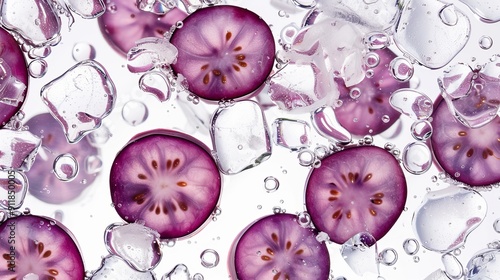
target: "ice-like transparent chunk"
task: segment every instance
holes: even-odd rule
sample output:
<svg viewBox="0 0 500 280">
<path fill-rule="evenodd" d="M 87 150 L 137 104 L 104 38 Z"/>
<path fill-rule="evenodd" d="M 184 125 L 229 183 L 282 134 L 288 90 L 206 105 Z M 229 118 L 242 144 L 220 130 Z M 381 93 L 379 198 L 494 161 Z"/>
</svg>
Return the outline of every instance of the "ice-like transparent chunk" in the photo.
<svg viewBox="0 0 500 280">
<path fill-rule="evenodd" d="M 137 6 L 140 10 L 153 13 L 157 15 L 164 15 L 172 9 L 176 7 L 177 7 L 177 1 L 171 0 L 138 0 L 137 2 Z"/>
<path fill-rule="evenodd" d="M 28 131 L 17 131 L 6 129 L 0 129 L 0 170 L 12 169 L 18 171 L 29 171 L 34 161 L 41 143 L 41 139 L 35 136 Z"/>
<path fill-rule="evenodd" d="M 256 166 L 268 159 L 271 155 L 271 142 L 267 124 L 261 108 L 255 101 L 241 101 L 235 103 L 232 107 L 220 108 L 215 112 L 211 122 L 210 131 L 214 148 L 215 158 L 220 170 L 225 174 L 236 174 L 242 171 Z"/>
<path fill-rule="evenodd" d="M 2 59 L 0 59 L 0 103 L 11 106 L 17 106 L 24 101 L 25 97 L 25 92 L 27 85 L 21 81 L 20 81 L 13 75 L 11 67 Z"/>
<path fill-rule="evenodd" d="M 443 263 L 445 270 L 445 272 L 448 277 L 452 279 L 462 279 L 463 277 L 464 270 L 462 265 L 458 259 L 452 254 L 451 253 L 447 253 L 442 255 L 441 259 Z"/>
<path fill-rule="evenodd" d="M 19 209 L 22 205 L 24 201 L 28 187 L 28 180 L 23 172 L 18 172 L 11 170 L 6 171 L 0 171 L 0 208 L 7 210 Z"/>
<path fill-rule="evenodd" d="M 427 276 L 424 280 L 448 280 L 451 279 L 447 277 L 445 273 L 445 272 L 440 269 L 438 269 L 436 270 Z"/>
<path fill-rule="evenodd" d="M 71 143 L 75 143 L 79 141 L 87 134 L 96 129 L 100 126 L 102 121 L 113 109 L 116 98 L 116 90 L 114 84 L 103 66 L 97 62 L 92 60 L 87 60 L 77 64 L 71 68 L 62 75 L 49 83 L 42 88 L 41 93 L 42 100 L 46 104 L 52 115 L 62 126 L 67 139 Z"/>
<path fill-rule="evenodd" d="M 169 272 L 162 277 L 161 280 L 191 280 L 190 272 L 189 271 L 186 265 L 182 264 L 178 264 Z"/>
<path fill-rule="evenodd" d="M 399 112 L 415 120 L 421 120 L 429 118 L 432 114 L 433 110 L 433 103 L 431 99 L 426 95 L 416 90 L 410 89 L 399 89 L 392 93 L 389 101 L 392 107 Z"/>
<path fill-rule="evenodd" d="M 459 0 L 468 6 L 476 15 L 480 17 L 483 21 L 491 23 L 500 21 L 500 2 L 496 0 Z"/>
<path fill-rule="evenodd" d="M 178 49 L 165 38 L 147 37 L 137 41 L 135 47 L 131 48 L 127 54 L 128 70 L 134 73 L 146 72 L 160 66 L 175 63 L 178 53 Z"/>
<path fill-rule="evenodd" d="M 447 252 L 463 246 L 469 233 L 479 226 L 485 217 L 487 212 L 487 205 L 485 199 L 476 191 L 456 186 L 452 186 L 442 190 L 429 192 L 425 196 L 422 203 L 415 212 L 412 223 L 415 232 L 423 247 L 433 251 Z"/>
<path fill-rule="evenodd" d="M 497 59 L 487 63 L 480 68 L 472 70 L 469 66 L 463 64 L 459 64 L 452 66 L 448 70 L 444 71 L 443 76 L 437 79 L 442 92 L 442 95 L 446 101 L 448 106 L 453 113 L 456 119 L 466 126 L 473 128 L 477 128 L 485 125 L 491 122 L 497 115 L 500 109 L 500 65 Z"/>
<path fill-rule="evenodd" d="M 408 172 L 419 175 L 424 173 L 429 170 L 432 165 L 432 155 L 430 150 L 428 146 L 423 142 L 413 142 L 406 145 L 403 151 L 402 158 L 403 165 Z"/>
<path fill-rule="evenodd" d="M 109 255 L 103 259 L 100 268 L 95 271 L 92 275 L 89 280 L 109 280 L 113 279 L 134 280 L 156 280 L 154 272 L 140 272 L 132 268 L 124 261 L 120 257 L 113 255 Z"/>
<path fill-rule="evenodd" d="M 51 0 L 25 0 L 21 1 L 17 0 L 5 0 L 1 2 L 0 10 L 0 19 L 2 26 L 19 34 L 29 44 L 36 47 L 53 44 L 56 44 L 60 35 L 61 27 L 61 20 L 49 2 Z"/>
<path fill-rule="evenodd" d="M 378 273 L 378 255 L 379 255 L 375 238 L 370 234 L 366 232 L 361 232 L 352 237 L 342 245 L 340 251 L 343 258 L 354 272 L 358 275 L 362 276 L 364 274 L 368 272 L 374 273 Z"/>
<path fill-rule="evenodd" d="M 317 0 L 317 7 L 330 16 L 336 18 L 341 18 L 358 25 L 366 31 L 379 31 L 388 29 L 395 24 L 400 14 L 399 1 L 397 0 L 384 0 L 370 1 L 370 3 L 360 0 L 344 0 L 340 1 L 324 0 Z"/>
<path fill-rule="evenodd" d="M 293 151 L 298 150 L 302 148 L 306 148 L 310 146 L 310 138 L 309 140 L 310 127 L 308 123 L 304 121 L 300 120 L 295 120 L 283 118 L 278 118 L 272 123 L 273 139 L 274 143 L 278 145 L 289 149 Z"/>
<path fill-rule="evenodd" d="M 158 71 L 152 71 L 142 75 L 139 81 L 139 87 L 143 92 L 154 95 L 160 102 L 163 102 L 169 100 L 171 94 L 170 89 L 171 85 L 167 78 L 162 72 Z"/>
<path fill-rule="evenodd" d="M 179 0 L 184 6 L 187 12 L 190 14 L 202 7 L 202 3 L 201 0 Z"/>
<path fill-rule="evenodd" d="M 478 252 L 469 260 L 466 267 L 467 273 L 465 277 L 466 280 L 490 280 L 497 279 L 500 274 L 500 249 L 486 249 Z"/>
<path fill-rule="evenodd" d="M 394 35 L 394 39 L 397 45 L 402 51 L 407 53 L 421 64 L 431 69 L 436 69 L 444 66 L 448 63 L 460 52 L 467 42 L 470 34 L 470 22 L 466 15 L 459 10 L 452 4 L 447 4 L 440 1 L 413 0 L 407 2 L 404 7 Z"/>
<path fill-rule="evenodd" d="M 106 11 L 106 7 L 103 0 L 64 0 L 69 8 L 69 9 L 83 18 L 87 19 L 91 19 L 96 18 L 102 15 Z"/>
<path fill-rule="evenodd" d="M 133 268 L 136 270 L 141 272 L 150 271 L 156 267 L 160 261 L 162 256 L 162 252 L 160 248 L 159 233 L 139 223 L 124 224 L 122 223 L 116 223 L 108 226 L 105 231 L 105 242 L 107 250 L 112 254 L 119 256 Z"/>
<path fill-rule="evenodd" d="M 327 106 L 325 107 L 321 107 L 317 109 L 311 113 L 311 121 L 315 129 L 319 134 L 328 139 L 341 144 L 346 144 L 350 143 L 352 139 L 352 135 L 343 127 L 340 124 L 337 120 L 333 107 Z"/>
</svg>

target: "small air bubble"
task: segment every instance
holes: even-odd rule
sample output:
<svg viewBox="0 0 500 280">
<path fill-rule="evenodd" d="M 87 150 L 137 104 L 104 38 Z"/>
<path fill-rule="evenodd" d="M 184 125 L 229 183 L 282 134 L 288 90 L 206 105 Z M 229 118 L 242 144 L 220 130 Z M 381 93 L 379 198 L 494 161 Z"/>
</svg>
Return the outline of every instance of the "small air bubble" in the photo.
<svg viewBox="0 0 500 280">
<path fill-rule="evenodd" d="M 493 44 L 493 39 L 489 36 L 482 36 L 479 40 L 479 45 L 481 48 L 482 49 L 487 50 L 491 48 Z"/>
<path fill-rule="evenodd" d="M 265 190 L 269 193 L 274 192 L 279 189 L 279 180 L 272 176 L 269 176 L 264 179 L 264 186 Z"/>
<path fill-rule="evenodd" d="M 398 259 L 398 255 L 396 250 L 391 248 L 388 248 L 379 253 L 379 262 L 387 266 L 391 266 L 395 264 L 396 263 Z"/>
<path fill-rule="evenodd" d="M 420 246 L 417 240 L 415 239 L 413 239 L 409 238 L 411 239 L 406 239 L 403 244 L 403 248 L 406 254 L 411 255 L 415 255 L 418 251 Z"/>
<path fill-rule="evenodd" d="M 46 73 L 48 69 L 48 65 L 46 61 L 43 59 L 39 58 L 30 62 L 28 66 L 28 70 L 31 77 L 35 78 L 39 78 L 43 77 Z"/>
<path fill-rule="evenodd" d="M 498 233 L 500 233 L 500 219 L 498 219 L 494 221 L 493 226 L 494 230 Z"/>
<path fill-rule="evenodd" d="M 219 255 L 216 250 L 211 249 L 207 249 L 203 251 L 200 256 L 201 262 L 202 265 L 207 268 L 212 268 L 216 267 L 219 263 L 220 257 L 219 259 Z"/>
</svg>

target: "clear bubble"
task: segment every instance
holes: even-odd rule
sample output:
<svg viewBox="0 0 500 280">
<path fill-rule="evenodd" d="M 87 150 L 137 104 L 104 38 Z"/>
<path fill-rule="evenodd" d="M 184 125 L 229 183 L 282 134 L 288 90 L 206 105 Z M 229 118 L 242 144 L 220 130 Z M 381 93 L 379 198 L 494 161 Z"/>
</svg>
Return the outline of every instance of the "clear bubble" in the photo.
<svg viewBox="0 0 500 280">
<path fill-rule="evenodd" d="M 485 36 L 481 36 L 479 40 L 479 45 L 481 48 L 482 49 L 487 50 L 491 48 L 493 44 L 493 39 L 489 36 L 483 35 Z"/>
<path fill-rule="evenodd" d="M 389 248 L 385 249 L 379 253 L 379 262 L 387 266 L 390 266 L 395 265 L 398 259 L 398 255 L 396 250 L 392 248 Z"/>
<path fill-rule="evenodd" d="M 74 179 L 78 174 L 79 170 L 79 166 L 77 161 L 75 157 L 71 154 L 65 153 L 67 154 L 62 154 L 56 157 L 53 164 L 53 170 L 55 175 L 59 180 L 64 181 L 70 181 Z"/>
<path fill-rule="evenodd" d="M 326 157 L 326 156 L 330 154 L 329 148 L 323 145 L 319 145 L 314 149 L 314 153 L 317 159 L 322 159 Z"/>
<path fill-rule="evenodd" d="M 406 239 L 403 243 L 403 248 L 406 254 L 410 255 L 414 255 L 418 252 L 420 247 L 419 243 L 416 239 L 410 238 L 411 239 Z"/>
<path fill-rule="evenodd" d="M 354 87 L 350 90 L 349 94 L 352 99 L 358 99 L 361 95 L 361 91 L 358 87 Z"/>
<path fill-rule="evenodd" d="M 443 263 L 445 270 L 445 272 L 448 277 L 452 279 L 459 279 L 463 277 L 463 274 L 464 270 L 462 265 L 460 262 L 453 254 L 448 253 L 442 255 L 441 259 Z"/>
<path fill-rule="evenodd" d="M 374 68 L 378 66 L 380 62 L 380 58 L 378 54 L 374 52 L 370 52 L 366 54 L 364 58 L 365 65 L 369 68 Z"/>
<path fill-rule="evenodd" d="M 85 42 L 79 42 L 74 45 L 72 51 L 72 55 L 73 59 L 77 62 L 79 62 L 90 59 L 95 59 L 96 55 L 96 51 L 94 47 L 90 44 Z"/>
<path fill-rule="evenodd" d="M 381 121 L 382 119 L 382 122 L 386 123 L 390 122 L 390 117 L 387 115 L 383 115 Z"/>
<path fill-rule="evenodd" d="M 41 57 L 30 62 L 28 66 L 28 70 L 31 77 L 36 78 L 42 78 L 46 73 L 48 69 L 48 65 L 46 61 L 43 59 Z"/>
<path fill-rule="evenodd" d="M 299 225 L 305 228 L 309 227 L 311 224 L 311 219 L 310 215 L 306 212 L 302 212 L 298 214 L 298 218 L 297 223 L 298 221 Z"/>
<path fill-rule="evenodd" d="M 130 100 L 123 106 L 122 111 L 122 116 L 126 123 L 132 126 L 136 126 L 143 123 L 147 118 L 148 116 L 148 110 L 146 105 L 140 101 L 134 100 Z"/>
<path fill-rule="evenodd" d="M 215 250 L 211 249 L 207 249 L 203 251 L 200 256 L 201 262 L 202 265 L 207 268 L 213 268 L 217 266 L 220 260 L 219 255 Z"/>
<path fill-rule="evenodd" d="M 264 186 L 265 190 L 269 193 L 274 192 L 279 189 L 279 180 L 272 176 L 269 176 L 264 179 Z"/>
<path fill-rule="evenodd" d="M 112 135 L 107 126 L 103 125 L 102 124 L 99 128 L 91 132 L 87 137 L 91 145 L 95 147 L 99 147 L 105 144 L 109 139 Z"/>
<path fill-rule="evenodd" d="M 404 148 L 402 157 L 403 165 L 407 171 L 413 174 L 418 174 L 416 175 L 422 174 L 428 171 L 432 164 L 432 156 L 431 152 L 429 148 L 425 143 L 421 142 L 414 142 L 409 144 Z"/>
<path fill-rule="evenodd" d="M 198 273 L 197 273 L 194 275 L 193 276 L 192 280 L 204 280 L 204 276 L 202 274 Z"/>
<path fill-rule="evenodd" d="M 301 150 L 298 154 L 299 164 L 302 166 L 309 166 L 313 165 L 316 159 L 315 155 L 312 151 L 305 149 L 303 150 Z"/>
<path fill-rule="evenodd" d="M 389 46 L 390 44 L 390 38 L 388 34 L 384 32 L 374 32 L 367 34 L 364 38 L 364 44 L 371 50 L 377 50 L 385 48 Z"/>
<path fill-rule="evenodd" d="M 500 219 L 496 219 L 493 224 L 493 226 L 494 230 L 498 233 L 500 233 Z"/>
<path fill-rule="evenodd" d="M 419 141 L 424 141 L 428 140 L 431 136 L 433 132 L 433 128 L 430 122 L 426 120 L 420 120 L 415 122 L 414 122 L 411 127 L 411 134 L 413 138 Z"/>
<path fill-rule="evenodd" d="M 449 5 L 445 5 L 439 13 L 439 15 L 443 23 L 449 26 L 455 26 L 458 22 L 458 16 L 456 12 L 455 7 L 453 4 L 447 4 Z"/>
<path fill-rule="evenodd" d="M 413 64 L 407 59 L 403 57 L 395 57 L 391 62 L 389 67 L 391 75 L 396 79 L 399 81 L 404 82 L 408 81 L 413 77 L 414 69 Z"/>
</svg>

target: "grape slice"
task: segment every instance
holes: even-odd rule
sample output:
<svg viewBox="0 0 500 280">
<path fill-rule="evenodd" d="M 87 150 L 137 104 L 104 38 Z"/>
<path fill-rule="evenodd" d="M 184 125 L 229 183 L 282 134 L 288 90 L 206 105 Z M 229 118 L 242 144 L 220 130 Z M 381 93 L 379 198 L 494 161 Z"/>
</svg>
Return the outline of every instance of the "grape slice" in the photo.
<svg viewBox="0 0 500 280">
<path fill-rule="evenodd" d="M 469 185 L 474 186 L 483 186 L 500 183 L 500 118 L 498 116 L 485 126 L 478 128 L 468 128 L 455 119 L 444 100 L 441 99 L 436 102 L 437 106 L 433 114 L 433 133 L 431 137 L 431 146 L 436 160 L 444 171 L 449 174 L 452 178 Z"/>
<path fill-rule="evenodd" d="M 325 280 L 329 279 L 330 263 L 329 253 L 325 244 L 317 241 L 315 230 L 302 227 L 298 224 L 298 217 L 290 214 L 274 214 L 260 219 L 248 227 L 242 234 L 234 248 L 234 267 L 237 280 L 264 279 L 280 280 L 291 279 L 306 279 Z"/>
<path fill-rule="evenodd" d="M 320 230 L 327 233 L 333 242 L 341 244 L 359 232 L 368 232 L 377 240 L 383 237 L 392 227 L 404 209 L 407 193 L 407 185 L 402 169 L 394 156 L 383 149 L 373 146 L 348 147 L 323 159 L 319 168 L 312 169 L 307 180 L 305 196 L 306 207 L 315 226 Z"/>
<path fill-rule="evenodd" d="M 12 36 L 8 32 L 1 28 L 0 29 L 0 59 L 2 60 L 0 63 L 0 75 L 2 78 L 0 81 L 0 128 L 4 126 L 10 119 L 14 115 L 20 110 L 24 102 L 27 93 L 28 79 L 27 65 L 24 55 L 19 46 Z"/>
<path fill-rule="evenodd" d="M 234 99 L 248 94 L 259 88 L 265 81 L 273 67 L 275 52 L 275 45 L 272 33 L 268 25 L 256 14 L 248 10 L 236 6 L 222 5 L 197 10 L 183 21 L 183 27 L 176 30 L 171 38 L 171 43 L 179 49 L 177 61 L 171 68 L 178 74 L 182 74 L 187 81 L 189 91 L 201 98 L 209 100 Z"/>
<path fill-rule="evenodd" d="M 221 191 L 221 177 L 214 160 L 211 156 L 210 151 L 204 144 L 190 136 L 182 133 L 168 130 L 154 130 L 137 135 L 119 152 L 115 159 L 110 172 L 110 186 L 112 200 L 119 215 L 128 222 L 143 220 L 147 226 L 159 232 L 161 239 L 172 239 L 191 235 L 204 224 L 215 209 L 217 205 Z"/>
<path fill-rule="evenodd" d="M 86 166 L 91 159 L 99 159 L 99 150 L 91 145 L 86 139 L 74 144 L 69 144 L 59 123 L 48 113 L 44 113 L 35 116 L 26 122 L 30 132 L 42 139 L 42 147 L 40 148 L 35 161 L 30 171 L 26 174 L 29 180 L 29 190 L 30 194 L 45 202 L 55 204 L 60 204 L 75 199 L 80 195 L 82 191 L 93 183 L 98 173 L 88 169 Z M 53 169 L 54 160 L 61 154 L 70 154 L 77 160 L 79 167 L 79 171 L 77 176 L 71 181 L 61 181 L 55 175 Z"/>
<path fill-rule="evenodd" d="M 187 14 L 177 8 L 174 8 L 164 15 L 157 15 L 153 13 L 140 10 L 137 6 L 138 1 L 132 0 L 115 0 L 108 1 L 107 10 L 103 15 L 98 18 L 99 25 L 102 33 L 109 44 L 117 51 L 125 56 L 131 48 L 135 46 L 135 42 L 146 37 L 161 37 L 178 21 L 182 21 Z"/>
<path fill-rule="evenodd" d="M 389 98 L 393 92 L 399 89 L 409 87 L 409 82 L 401 82 L 392 77 L 389 68 L 390 63 L 396 56 L 393 52 L 388 49 L 374 51 L 379 57 L 379 65 L 367 71 L 373 71 L 373 77 L 366 77 L 358 84 L 347 88 L 341 78 L 334 78 L 337 84 L 340 92 L 340 99 L 343 105 L 334 110 L 339 123 L 351 133 L 358 136 L 371 135 L 376 135 L 384 131 L 394 124 L 400 116 L 399 112 L 392 108 L 389 102 Z M 352 99 L 351 95 L 357 97 Z M 354 92 L 359 91 L 359 93 Z"/>
<path fill-rule="evenodd" d="M 83 261 L 78 246 L 75 242 L 74 238 L 69 230 L 55 221 L 49 218 L 32 215 L 26 215 L 7 219 L 0 226 L 0 253 L 4 261 L 0 268 L 0 279 L 28 279 L 67 280 L 84 279 L 85 274 Z M 39 278 L 28 278 L 35 275 Z"/>
</svg>

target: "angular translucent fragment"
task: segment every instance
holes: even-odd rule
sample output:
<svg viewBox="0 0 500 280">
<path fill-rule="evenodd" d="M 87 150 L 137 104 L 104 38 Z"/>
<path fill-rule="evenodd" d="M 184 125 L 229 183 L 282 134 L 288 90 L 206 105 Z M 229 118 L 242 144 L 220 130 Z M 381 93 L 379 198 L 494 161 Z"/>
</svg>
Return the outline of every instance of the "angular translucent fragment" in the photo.
<svg viewBox="0 0 500 280">
<path fill-rule="evenodd" d="M 272 123 L 273 139 L 274 143 L 278 145 L 289 149 L 293 151 L 298 150 L 302 148 L 306 148 L 310 146 L 310 138 L 309 140 L 310 127 L 308 123 L 300 120 L 295 120 L 283 118 L 278 118 Z"/>
<path fill-rule="evenodd" d="M 159 233 L 139 223 L 124 224 L 120 223 L 116 223 L 108 226 L 105 232 L 105 242 L 107 250 L 112 254 L 119 256 L 133 268 L 136 270 L 141 272 L 150 271 L 157 266 L 160 261 L 162 256 L 162 252 L 160 248 Z"/>
<path fill-rule="evenodd" d="M 317 7 L 330 16 L 336 18 L 341 18 L 358 25 L 366 31 L 378 31 L 385 30 L 393 26 L 397 21 L 400 12 L 399 1 L 395 0 L 380 0 L 372 1 L 348 0 L 337 1 L 327 0 L 317 0 Z"/>
<path fill-rule="evenodd" d="M 6 129 L 0 129 L 0 170 L 12 169 L 18 171 L 29 171 L 34 161 L 41 143 L 41 139 L 35 136 L 28 131 L 17 131 Z"/>
<path fill-rule="evenodd" d="M 49 83 L 42 88 L 41 93 L 42 100 L 47 106 L 51 113 L 58 121 L 62 126 L 68 142 L 75 143 L 79 141 L 87 134 L 96 129 L 100 126 L 102 121 L 113 109 L 116 98 L 116 90 L 114 84 L 103 66 L 96 62 L 91 60 L 87 60 L 77 64 L 71 68 L 62 75 Z"/>
<path fill-rule="evenodd" d="M 154 272 L 139 272 L 132 268 L 124 261 L 120 257 L 112 255 L 109 255 L 103 259 L 100 267 L 90 276 L 89 280 L 99 280 L 122 279 L 145 280 L 156 280 Z"/>
<path fill-rule="evenodd" d="M 400 89 L 393 92 L 390 97 L 389 101 L 392 107 L 399 112 L 415 120 L 421 120 L 429 118 L 432 114 L 433 110 L 433 103 L 431 99 L 426 95 L 422 93 L 412 89 Z"/>
<path fill-rule="evenodd" d="M 215 158 L 220 170 L 225 174 L 236 174 L 242 171 L 256 166 L 268 159 L 271 155 L 271 142 L 266 121 L 261 108 L 256 102 L 250 101 L 241 101 L 228 108 L 219 108 L 213 116 L 210 130 L 214 148 Z"/>
<path fill-rule="evenodd" d="M 90 19 L 96 18 L 102 15 L 106 11 L 106 7 L 103 0 L 84 0 L 86 1 L 78 0 L 64 0 L 71 11 L 77 14 L 83 18 Z"/>
<path fill-rule="evenodd" d="M 136 73 L 145 72 L 159 66 L 172 64 L 176 61 L 178 52 L 177 48 L 169 42 L 169 40 L 162 38 L 148 37 L 135 42 L 136 46 L 130 49 L 127 54 L 128 66 L 129 71 Z"/>
<path fill-rule="evenodd" d="M 494 120 L 500 109 L 500 66 L 497 60 L 495 60 L 485 64 L 479 69 L 472 70 L 469 66 L 463 64 L 459 64 L 452 66 L 448 70 L 444 71 L 443 76 L 438 79 L 442 94 L 455 118 L 467 127 L 474 128 L 482 127 Z"/>
<path fill-rule="evenodd" d="M 500 2 L 496 0 L 459 0 L 465 4 L 478 16 L 485 22 L 492 23 L 500 21 Z"/>
<path fill-rule="evenodd" d="M 422 246 L 432 251 L 445 252 L 451 251 L 464 245 L 467 237 L 482 221 L 485 217 L 487 212 L 487 205 L 485 199 L 477 192 L 473 190 L 455 186 L 452 186 L 442 190 L 430 192 L 426 194 L 422 203 L 415 213 L 412 221 L 414 230 Z"/>
<path fill-rule="evenodd" d="M 26 66 L 19 50 L 12 50 L 12 46 L 7 46 L 3 48 L 9 48 L 11 49 L 6 51 L 0 50 L 0 55 L 2 56 L 0 59 L 0 127 L 7 123 L 12 116 L 20 109 L 26 97 L 27 87 L 27 77 Z M 0 31 L 0 39 L 4 42 L 3 33 Z M 10 65 L 13 63 L 18 63 L 11 66 L 14 67 L 14 72 Z M 14 57 L 18 54 L 19 58 Z"/>
<path fill-rule="evenodd" d="M 23 172 L 18 172 L 11 170 L 6 171 L 0 171 L 0 208 L 6 210 L 19 209 L 22 205 L 24 201 L 28 187 L 29 183 L 27 178 Z"/>
<path fill-rule="evenodd" d="M 182 264 L 178 264 L 169 272 L 162 277 L 161 280 L 191 280 L 190 273 L 186 265 Z"/>
<path fill-rule="evenodd" d="M 15 0 L 5 0 L 1 2 L 0 11 L 0 21 L 4 27 L 17 33 L 29 44 L 33 46 L 44 46 L 56 42 L 61 30 L 61 21 L 59 17 L 48 0 L 25 0 L 21 1 Z"/>
<path fill-rule="evenodd" d="M 367 232 L 362 232 L 357 234 L 344 243 L 341 248 L 340 251 L 343 258 L 355 273 L 361 276 L 367 272 L 378 273 L 378 264 L 377 260 L 379 255 L 375 238 Z"/>
<path fill-rule="evenodd" d="M 319 134 L 328 139 L 332 141 L 337 142 L 341 144 L 347 144 L 351 142 L 352 138 L 351 133 L 341 126 L 336 117 L 333 108 L 329 106 L 324 107 L 320 107 L 311 113 L 311 119 L 313 126 Z"/>
<path fill-rule="evenodd" d="M 407 2 L 404 7 L 394 35 L 394 39 L 398 47 L 404 52 L 408 54 L 421 64 L 431 69 L 435 69 L 443 67 L 455 57 L 460 52 L 467 42 L 470 35 L 470 22 L 466 15 L 459 10 L 452 4 L 448 4 L 438 1 L 412 0 Z"/>
<path fill-rule="evenodd" d="M 466 269 L 467 273 L 465 276 L 465 280 L 482 280 L 497 279 L 500 274 L 500 249 L 486 249 L 478 252 L 471 258 L 467 264 Z"/>
</svg>

